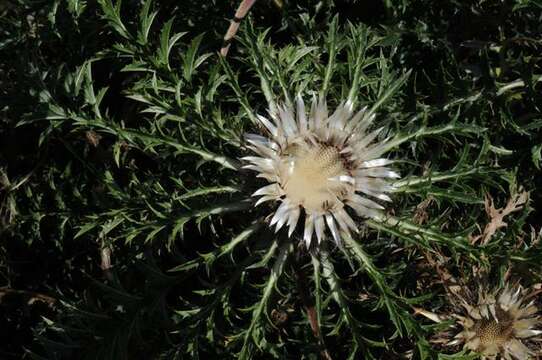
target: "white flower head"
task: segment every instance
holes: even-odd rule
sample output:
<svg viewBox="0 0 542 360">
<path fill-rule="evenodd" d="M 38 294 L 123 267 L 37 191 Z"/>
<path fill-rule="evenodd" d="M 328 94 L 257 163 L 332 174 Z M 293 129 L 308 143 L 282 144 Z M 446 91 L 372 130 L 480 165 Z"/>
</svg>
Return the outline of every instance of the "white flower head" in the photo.
<svg viewBox="0 0 542 360">
<path fill-rule="evenodd" d="M 251 164 L 243 167 L 258 172 L 257 176 L 265 179 L 270 183 L 255 192 L 252 196 L 261 196 L 256 205 L 269 201 L 281 202 L 270 222 L 277 231 L 285 225 L 289 228 L 288 235 L 292 235 L 300 218 L 305 217 L 304 240 L 308 249 L 315 233 L 319 244 L 325 236 L 326 225 L 336 243 L 340 245 L 342 233 L 358 230 L 351 214 L 352 210 L 359 217 L 378 217 L 383 207 L 374 200 L 391 201 L 387 193 L 394 189 L 387 179 L 399 178 L 399 174 L 387 167 L 393 161 L 380 157 L 386 150 L 386 142 L 374 142 L 382 129 L 366 132 L 376 116 L 365 108 L 355 113 L 350 101 L 339 105 L 333 114 L 329 117 L 326 101 L 314 99 L 308 116 L 302 99 L 298 96 L 295 110 L 287 106 L 279 106 L 277 112 L 270 112 L 270 119 L 258 115 L 259 121 L 265 129 L 265 136 L 247 134 L 248 147 L 258 155 L 242 158 Z"/>
<path fill-rule="evenodd" d="M 454 318 L 458 319 L 457 323 L 462 329 L 449 344 L 452 345 L 463 344 L 464 348 L 480 353 L 482 359 L 495 359 L 499 357 L 507 360 L 518 359 L 516 360 L 531 359 L 536 354 L 528 345 L 533 344 L 533 339 L 540 341 L 541 330 L 535 329 L 542 324 L 542 319 L 537 314 L 538 310 L 533 300 L 528 299 L 524 290 L 520 287 L 514 288 L 508 286 L 503 289 L 490 292 L 480 288 L 476 301 L 460 298 L 461 314 L 454 314 Z M 534 346 L 540 347 L 540 344 Z"/>
</svg>

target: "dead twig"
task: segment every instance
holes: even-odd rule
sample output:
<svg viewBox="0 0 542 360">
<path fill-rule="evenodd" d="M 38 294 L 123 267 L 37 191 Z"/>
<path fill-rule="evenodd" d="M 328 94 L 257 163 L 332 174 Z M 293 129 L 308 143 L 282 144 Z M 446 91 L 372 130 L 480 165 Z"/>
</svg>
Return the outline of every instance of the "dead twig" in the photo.
<svg viewBox="0 0 542 360">
<path fill-rule="evenodd" d="M 333 360 L 329 352 L 326 347 L 323 337 L 321 333 L 316 310 L 314 302 L 310 297 L 309 291 L 307 287 L 307 279 L 301 268 L 299 262 L 296 260 L 294 263 L 296 277 L 298 290 L 300 297 L 302 303 L 307 315 L 311 329 L 315 338 L 317 339 L 320 346 L 320 355 L 322 359 L 327 360 Z"/>
<path fill-rule="evenodd" d="M 53 307 L 57 300 L 50 296 L 30 291 L 22 290 L 18 290 L 7 287 L 0 287 L 0 303 L 4 296 L 9 295 L 15 295 L 22 296 L 28 298 L 27 303 L 28 305 L 32 305 L 37 301 L 45 302 L 49 307 Z"/>
<path fill-rule="evenodd" d="M 100 252 L 101 262 L 100 267 L 104 273 L 104 275 L 109 281 L 113 281 L 114 277 L 111 269 L 112 269 L 111 259 L 112 247 L 110 246 L 103 246 Z"/>
<path fill-rule="evenodd" d="M 226 57 L 234 37 L 239 29 L 240 23 L 257 0 L 243 0 L 239 6 L 233 18 L 230 22 L 230 25 L 224 37 L 224 42 L 223 46 L 220 51 L 221 56 Z"/>
</svg>

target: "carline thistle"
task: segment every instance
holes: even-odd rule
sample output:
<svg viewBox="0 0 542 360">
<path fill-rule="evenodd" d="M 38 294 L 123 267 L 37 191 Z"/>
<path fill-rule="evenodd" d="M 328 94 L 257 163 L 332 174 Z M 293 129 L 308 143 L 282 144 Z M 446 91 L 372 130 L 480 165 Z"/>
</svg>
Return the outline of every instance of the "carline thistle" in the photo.
<svg viewBox="0 0 542 360">
<path fill-rule="evenodd" d="M 325 100 L 314 98 L 308 115 L 303 100 L 298 95 L 294 111 L 293 106 L 281 105 L 274 111 L 269 111 L 270 118 L 259 115 L 258 119 L 266 135 L 246 134 L 249 149 L 258 155 L 243 158 L 248 164 L 244 168 L 258 172 L 257 176 L 265 179 L 270 183 L 255 192 L 253 196 L 260 197 L 256 205 L 269 201 L 275 201 L 280 203 L 269 223 L 278 232 L 285 224 L 288 228 L 288 236 L 292 236 L 300 219 L 304 218 L 303 239 L 309 249 L 315 232 L 319 245 L 325 237 L 326 224 L 336 244 L 341 245 L 341 235 L 359 231 L 354 217 L 378 218 L 384 208 L 378 201 L 390 202 L 391 198 L 387 194 L 395 189 L 389 179 L 396 179 L 400 177 L 397 172 L 387 167 L 394 161 L 380 156 L 389 149 L 387 141 L 375 141 L 383 128 L 367 132 L 376 115 L 365 107 L 356 113 L 350 101 L 342 102 L 330 116 Z"/>
</svg>

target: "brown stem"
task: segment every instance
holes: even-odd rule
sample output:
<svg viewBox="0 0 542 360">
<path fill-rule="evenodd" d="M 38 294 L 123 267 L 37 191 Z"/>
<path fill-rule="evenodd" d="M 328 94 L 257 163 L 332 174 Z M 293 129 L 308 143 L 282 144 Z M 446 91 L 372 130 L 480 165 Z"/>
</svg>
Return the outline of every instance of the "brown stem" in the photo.
<svg viewBox="0 0 542 360">
<path fill-rule="evenodd" d="M 27 302 L 28 305 L 32 305 L 35 301 L 41 301 L 46 303 L 50 306 L 52 306 L 58 301 L 54 298 L 43 294 L 24 290 L 18 290 L 6 287 L 0 287 L 0 302 L 2 297 L 6 295 L 17 295 L 24 296 L 29 298 Z"/>
<path fill-rule="evenodd" d="M 329 360 L 333 360 L 327 349 L 322 335 L 320 329 L 314 300 L 310 297 L 310 293 L 307 284 L 307 278 L 301 268 L 298 257 L 297 256 L 293 264 L 295 271 L 299 295 L 302 303 L 305 310 L 314 336 L 318 341 L 320 348 L 320 355 L 322 359 Z"/>
<path fill-rule="evenodd" d="M 111 246 L 106 246 L 101 249 L 100 253 L 101 261 L 100 267 L 103 271 L 104 275 L 109 281 L 113 281 L 114 279 L 112 271 L 111 258 L 112 249 Z"/>
<path fill-rule="evenodd" d="M 256 0 L 243 0 L 239 6 L 235 14 L 234 18 L 230 21 L 230 25 L 224 37 L 224 44 L 220 51 L 221 56 L 226 57 L 228 53 L 231 43 L 239 28 L 240 23 L 254 4 Z"/>
</svg>

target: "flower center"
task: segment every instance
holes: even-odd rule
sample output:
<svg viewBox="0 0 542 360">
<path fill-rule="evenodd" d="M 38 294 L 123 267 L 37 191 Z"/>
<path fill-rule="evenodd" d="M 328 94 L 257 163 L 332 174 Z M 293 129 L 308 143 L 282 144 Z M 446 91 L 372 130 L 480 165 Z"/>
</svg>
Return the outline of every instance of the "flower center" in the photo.
<svg viewBox="0 0 542 360">
<path fill-rule="evenodd" d="M 302 145 L 293 145 L 287 151 L 288 157 L 284 164 L 285 168 L 282 172 L 281 183 L 287 197 L 291 202 L 302 206 L 309 212 L 320 212 L 329 208 L 333 208 L 344 196 L 349 184 L 329 179 L 342 175 L 348 174 L 343 160 L 339 152 L 335 147 L 323 144 L 312 145 L 304 144 Z"/>
<path fill-rule="evenodd" d="M 497 322 L 494 320 L 487 320 L 481 322 L 477 331 L 480 341 L 480 346 L 482 350 L 486 348 L 496 346 L 500 347 L 505 343 L 512 337 L 513 333 L 513 327 L 510 321 L 501 321 Z"/>
</svg>

